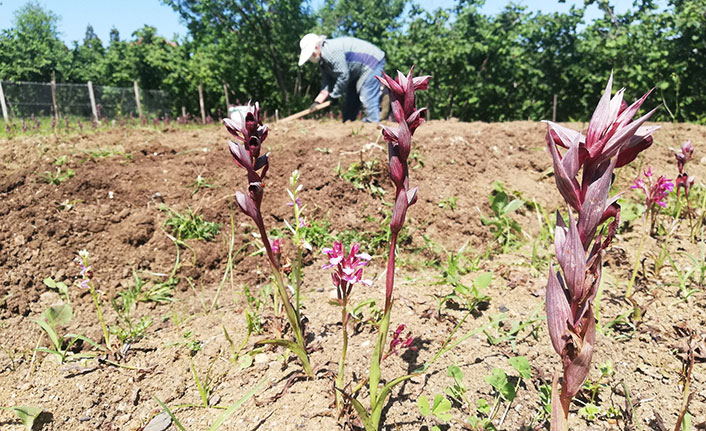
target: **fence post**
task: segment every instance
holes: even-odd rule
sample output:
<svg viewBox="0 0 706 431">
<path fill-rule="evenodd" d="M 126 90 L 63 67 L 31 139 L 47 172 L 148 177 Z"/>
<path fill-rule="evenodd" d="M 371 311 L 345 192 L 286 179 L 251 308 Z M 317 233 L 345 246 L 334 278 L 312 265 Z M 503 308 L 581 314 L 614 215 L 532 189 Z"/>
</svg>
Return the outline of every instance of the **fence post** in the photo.
<svg viewBox="0 0 706 431">
<path fill-rule="evenodd" d="M 55 75 L 55 71 L 52 71 L 51 87 L 52 103 L 53 108 L 54 112 L 54 117 L 57 121 L 59 117 L 59 115 L 58 108 L 56 100 L 56 86 Z"/>
<path fill-rule="evenodd" d="M 184 119 L 185 121 L 186 119 L 186 107 L 184 106 L 181 107 L 182 116 Z"/>
<path fill-rule="evenodd" d="M 2 82 L 0 80 L 0 105 L 2 109 L 3 118 L 5 122 L 5 123 L 9 123 L 9 119 L 8 115 L 7 108 L 4 96 L 4 94 L 2 86 Z"/>
<path fill-rule="evenodd" d="M 553 97 L 553 105 L 552 118 L 552 122 L 556 122 L 557 103 L 557 94 L 554 94 Z"/>
<path fill-rule="evenodd" d="M 202 84 L 199 84 L 198 88 L 199 96 L 199 101 L 201 113 L 202 120 L 202 124 L 206 124 L 206 118 L 204 101 L 203 96 L 203 88 Z"/>
<path fill-rule="evenodd" d="M 92 84 L 92 81 L 88 81 L 87 84 L 89 95 L 91 105 L 92 113 L 94 119 L 97 123 L 99 121 L 97 113 L 97 109 L 95 99 L 94 92 Z"/>
<path fill-rule="evenodd" d="M 225 83 L 223 83 L 223 85 L 225 96 L 226 108 L 226 112 L 227 114 L 230 107 L 228 91 L 228 85 Z"/>
<path fill-rule="evenodd" d="M 142 118 L 143 115 L 142 110 L 140 99 L 139 87 L 138 86 L 137 81 L 133 81 L 134 87 L 134 91 L 136 103 L 137 108 L 139 117 Z"/>
</svg>

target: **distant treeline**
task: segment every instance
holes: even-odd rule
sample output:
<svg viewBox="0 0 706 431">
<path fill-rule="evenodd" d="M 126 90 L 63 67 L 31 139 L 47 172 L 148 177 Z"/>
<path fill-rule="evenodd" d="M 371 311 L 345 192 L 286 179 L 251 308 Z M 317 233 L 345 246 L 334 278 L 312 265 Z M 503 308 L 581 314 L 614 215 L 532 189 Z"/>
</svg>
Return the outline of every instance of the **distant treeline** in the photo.
<svg viewBox="0 0 706 431">
<path fill-rule="evenodd" d="M 135 79 L 141 88 L 168 90 L 175 115 L 184 107 L 198 113 L 198 85 L 202 83 L 208 108 L 225 107 L 224 83 L 231 102 L 258 100 L 270 114 L 277 108 L 283 114 L 307 107 L 319 89 L 320 77 L 314 64 L 298 68 L 299 38 L 310 31 L 334 37 L 348 34 L 375 43 L 387 52 L 388 74 L 416 65 L 416 73 L 433 75 L 429 91 L 421 94 L 421 105 L 427 105 L 432 118 L 455 117 L 465 121 L 490 121 L 551 119 L 556 94 L 557 121 L 588 120 L 612 69 L 615 73 L 616 86 L 627 86 L 626 98 L 630 100 L 656 87 L 646 106 L 664 105 L 653 119 L 706 123 L 706 0 L 671 0 L 664 2 L 637 0 L 626 14 L 614 14 L 609 0 L 585 0 L 586 5 L 597 4 L 604 16 L 592 22 L 584 22 L 585 7 L 576 7 L 567 13 L 538 13 L 521 6 L 510 6 L 492 17 L 479 12 L 484 1 L 459 0 L 454 7 L 430 12 L 410 0 L 325 0 L 320 10 L 313 10 L 308 0 L 162 0 L 180 14 L 190 32 L 182 40 L 170 40 L 158 35 L 155 27 L 145 26 L 124 40 L 114 28 L 108 41 L 100 41 L 89 24 L 83 40 L 68 47 L 59 39 L 58 16 L 32 2 L 15 12 L 14 27 L 0 32 L 0 80 L 48 82 L 54 70 L 57 82 L 92 82 L 97 85 L 130 87 Z"/>
</svg>

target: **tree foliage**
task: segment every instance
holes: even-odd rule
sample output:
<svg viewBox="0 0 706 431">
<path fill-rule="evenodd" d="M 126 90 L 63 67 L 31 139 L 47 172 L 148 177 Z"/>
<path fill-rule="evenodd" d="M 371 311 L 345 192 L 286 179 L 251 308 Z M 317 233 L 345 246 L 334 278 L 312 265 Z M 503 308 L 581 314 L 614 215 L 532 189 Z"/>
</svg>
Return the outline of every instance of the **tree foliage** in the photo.
<svg viewBox="0 0 706 431">
<path fill-rule="evenodd" d="M 494 16 L 482 13 L 483 0 L 458 0 L 452 8 L 431 10 L 421 7 L 412 0 L 324 0 L 317 11 L 305 0 L 161 0 L 176 11 L 188 28 L 188 35 L 176 41 L 160 37 L 156 27 L 145 26 L 123 40 L 115 29 L 107 42 L 100 41 L 89 24 L 84 39 L 68 49 L 58 37 L 59 17 L 32 1 L 16 12 L 13 27 L 0 32 L 0 80 L 47 82 L 55 71 L 58 82 L 93 82 L 100 85 L 129 86 L 136 80 L 142 88 L 168 90 L 175 113 L 184 105 L 192 112 L 198 111 L 197 86 L 203 85 L 207 106 L 225 108 L 224 84 L 231 102 L 259 101 L 271 112 L 277 108 L 284 114 L 306 108 L 320 88 L 318 68 L 308 64 L 298 68 L 299 38 L 310 31 L 333 37 L 351 35 L 373 42 L 386 52 L 388 74 L 415 64 L 420 73 L 433 75 L 429 91 L 419 97 L 433 118 L 455 117 L 468 121 L 540 120 L 552 117 L 555 95 L 557 120 L 587 120 L 609 73 L 614 70 L 616 81 L 626 85 L 629 99 L 655 86 L 654 102 L 665 104 L 655 119 L 706 122 L 706 90 L 700 83 L 706 72 L 706 0 L 668 0 L 666 4 L 652 0 L 635 0 L 630 11 L 616 15 L 609 0 L 589 0 L 565 13 L 540 13 L 512 3 Z M 603 13 L 600 18 L 586 23 L 585 9 L 595 3 Z"/>
</svg>

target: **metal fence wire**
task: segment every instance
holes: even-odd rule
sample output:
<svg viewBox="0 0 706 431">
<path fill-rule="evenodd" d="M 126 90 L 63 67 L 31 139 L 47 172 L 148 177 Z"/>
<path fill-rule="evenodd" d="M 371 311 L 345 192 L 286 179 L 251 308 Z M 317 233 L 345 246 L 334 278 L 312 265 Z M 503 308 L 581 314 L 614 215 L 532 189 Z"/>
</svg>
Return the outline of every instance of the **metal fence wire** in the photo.
<svg viewBox="0 0 706 431">
<path fill-rule="evenodd" d="M 3 90 L 8 113 L 11 118 L 45 117 L 54 115 L 51 87 L 50 83 L 0 81 Z M 131 116 L 139 117 L 137 104 L 133 87 L 114 87 L 93 85 L 93 89 L 98 117 L 105 118 L 127 117 Z M 55 89 L 56 103 L 59 116 L 67 116 L 87 118 L 93 117 L 88 84 L 57 83 Z M 159 117 L 171 112 L 169 92 L 158 90 L 140 90 L 140 100 L 143 115 L 149 117 Z"/>
</svg>

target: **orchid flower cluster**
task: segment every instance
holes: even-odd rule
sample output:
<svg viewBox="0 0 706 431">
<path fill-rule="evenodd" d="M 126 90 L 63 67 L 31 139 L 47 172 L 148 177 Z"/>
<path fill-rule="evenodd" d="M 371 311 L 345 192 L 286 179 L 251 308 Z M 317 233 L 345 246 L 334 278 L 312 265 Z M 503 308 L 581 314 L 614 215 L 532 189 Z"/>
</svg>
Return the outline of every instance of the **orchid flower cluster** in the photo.
<svg viewBox="0 0 706 431">
<path fill-rule="evenodd" d="M 102 328 L 105 345 L 108 350 L 112 349 L 110 333 L 106 324 L 102 310 L 100 297 L 102 293 L 96 289 L 93 279 L 93 272 L 90 263 L 90 254 L 87 250 L 83 249 L 78 252 L 78 256 L 74 258 L 74 262 L 78 264 L 80 268 L 80 279 L 76 281 L 76 285 L 83 289 L 87 289 L 91 295 L 96 309 L 96 313 Z"/>
<path fill-rule="evenodd" d="M 337 298 L 339 302 L 346 301 L 354 284 L 359 283 L 369 286 L 372 286 L 372 280 L 362 278 L 363 267 L 367 265 L 371 258 L 369 254 L 359 252 L 360 243 L 353 243 L 347 255 L 341 241 L 335 241 L 332 247 L 327 247 L 322 249 L 322 253 L 326 254 L 328 258 L 328 262 L 321 269 L 336 268 L 332 275 L 333 284 L 337 290 Z"/>
<path fill-rule="evenodd" d="M 282 276 L 282 269 L 280 261 L 273 248 L 279 251 L 281 243 L 269 241 L 261 213 L 261 204 L 263 199 L 266 174 L 269 168 L 269 153 L 261 155 L 262 144 L 267 137 L 269 129 L 267 125 L 263 125 L 259 105 L 256 101 L 255 105 L 248 104 L 236 119 L 227 118 L 223 120 L 226 128 L 235 138 L 238 142 L 229 141 L 230 152 L 236 164 L 245 170 L 248 183 L 248 190 L 247 194 L 237 190 L 235 194 L 237 204 L 243 213 L 252 218 L 259 231 L 265 251 L 271 266 L 278 293 L 293 331 L 296 342 L 292 342 L 288 340 L 264 340 L 259 343 L 284 345 L 291 350 L 298 356 L 307 375 L 313 376 L 306 349 L 305 341 L 298 300 L 298 292 L 295 293 L 297 301 L 296 309 L 292 306 Z"/>
<path fill-rule="evenodd" d="M 337 302 L 341 305 L 343 341 L 338 373 L 336 380 L 336 401 L 339 411 L 342 411 L 343 401 L 342 397 L 345 365 L 348 341 L 348 335 L 347 326 L 349 318 L 347 307 L 348 299 L 354 284 L 360 283 L 368 286 L 372 285 L 372 280 L 363 279 L 363 269 L 372 258 L 369 254 L 360 252 L 360 243 L 352 243 L 348 254 L 340 241 L 335 241 L 332 247 L 323 248 L 322 253 L 327 255 L 328 263 L 324 264 L 322 269 L 334 268 L 332 275 L 332 280 L 337 293 Z"/>
<path fill-rule="evenodd" d="M 656 219 L 658 211 L 658 206 L 663 208 L 666 207 L 665 199 L 669 193 L 674 190 L 674 186 L 673 182 L 662 175 L 655 182 L 653 179 L 653 173 L 651 167 L 643 172 L 643 177 L 638 177 L 630 188 L 642 190 L 645 195 L 646 217 L 650 218 L 650 232 L 654 232 L 656 223 Z"/>
<path fill-rule="evenodd" d="M 653 173 L 651 167 L 647 167 L 649 168 L 643 172 L 644 179 L 640 177 L 634 180 L 634 184 L 629 188 L 634 189 L 641 189 L 645 194 L 645 204 L 648 210 L 648 211 L 656 205 L 660 206 L 664 208 L 666 204 L 664 200 L 668 194 L 674 190 L 674 185 L 671 180 L 668 179 L 662 175 L 653 184 Z"/>
<path fill-rule="evenodd" d="M 568 223 L 558 214 L 555 235 L 556 258 L 562 271 L 555 271 L 551 263 L 546 292 L 547 321 L 552 345 L 562 361 L 563 377 L 560 394 L 558 388 L 558 373 L 555 377 L 552 393 L 552 416 L 551 427 L 553 431 L 568 431 L 568 414 L 571 400 L 581 388 L 588 375 L 594 346 L 596 326 L 593 309 L 593 303 L 601 278 L 604 252 L 614 237 L 619 222 L 620 208 L 616 196 L 608 198 L 614 169 L 628 164 L 642 151 L 652 144 L 652 135 L 658 127 L 642 125 L 655 113 L 655 109 L 637 119 L 633 118 L 651 91 L 629 106 L 623 100 L 624 88 L 611 97 L 612 74 L 588 126 L 586 135 L 548 121 L 546 140 L 552 158 L 557 188 L 569 207 Z M 607 232 L 597 232 L 600 225 L 611 219 Z M 567 148 L 562 157 L 557 147 Z M 581 182 L 576 178 L 581 169 Z"/>
<path fill-rule="evenodd" d="M 677 190 L 677 198 L 679 195 L 680 189 L 684 187 L 684 193 L 688 203 L 689 190 L 690 190 L 694 183 L 695 178 L 693 176 L 689 176 L 684 170 L 686 163 L 692 159 L 694 150 L 690 140 L 682 143 L 681 152 L 674 152 L 678 165 L 679 174 L 676 179 L 675 183 Z"/>
</svg>

